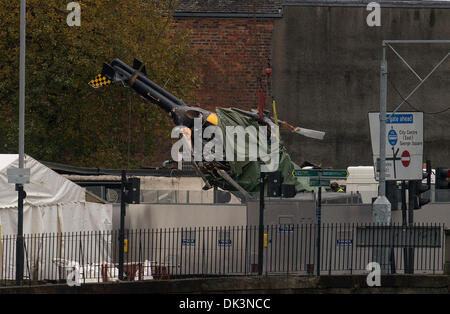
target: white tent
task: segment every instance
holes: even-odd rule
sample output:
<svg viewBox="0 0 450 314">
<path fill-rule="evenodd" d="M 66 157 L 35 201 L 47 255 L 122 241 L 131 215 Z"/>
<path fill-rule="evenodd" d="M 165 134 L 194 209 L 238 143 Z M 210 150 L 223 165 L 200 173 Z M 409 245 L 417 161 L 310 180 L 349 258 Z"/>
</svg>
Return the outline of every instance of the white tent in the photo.
<svg viewBox="0 0 450 314">
<path fill-rule="evenodd" d="M 85 202 L 86 190 L 30 157 L 25 155 L 24 168 L 30 168 L 30 183 L 23 185 L 27 196 L 24 201 L 24 220 L 23 231 L 26 236 L 24 240 L 26 266 L 26 277 L 31 278 L 55 279 L 60 278 L 60 273 L 53 270 L 56 260 L 66 256 L 70 259 L 85 263 L 103 261 L 109 262 L 111 249 L 112 233 L 103 233 L 112 229 L 112 205 Z M 2 238 L 0 245 L 0 278 L 13 279 L 15 264 L 15 243 L 14 236 L 17 232 L 17 221 L 18 217 L 17 204 L 18 195 L 14 184 L 8 183 L 7 168 L 18 168 L 18 154 L 0 154 L 0 222 Z M 103 231 L 102 236 L 95 237 L 95 243 L 87 236 L 79 237 L 80 232 L 93 232 Z M 94 257 L 90 256 L 88 250 L 91 246 L 95 248 L 97 253 Z M 69 234 L 78 233 L 78 238 Z"/>
<path fill-rule="evenodd" d="M 24 168 L 30 168 L 30 183 L 23 186 L 27 196 L 24 201 L 24 234 L 67 232 L 111 230 L 112 224 L 112 205 L 107 204 L 89 203 L 85 201 L 86 190 L 30 157 L 25 155 Z M 17 234 L 17 203 L 18 195 L 14 184 L 8 183 L 7 168 L 18 167 L 18 154 L 0 154 L 0 224 L 2 228 L 2 234 Z"/>
</svg>

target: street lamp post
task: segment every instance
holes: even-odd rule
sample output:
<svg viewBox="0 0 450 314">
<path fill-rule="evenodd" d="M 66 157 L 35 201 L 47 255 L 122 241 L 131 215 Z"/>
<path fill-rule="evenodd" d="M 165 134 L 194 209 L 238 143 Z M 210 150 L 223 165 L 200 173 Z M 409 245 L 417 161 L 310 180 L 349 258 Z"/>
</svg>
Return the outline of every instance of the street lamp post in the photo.
<svg viewBox="0 0 450 314">
<path fill-rule="evenodd" d="M 26 47 L 26 0 L 21 0 L 20 9 L 20 58 L 19 81 L 19 169 L 24 169 L 24 132 L 25 110 L 25 65 L 26 53 L 25 55 Z M 16 241 L 16 282 L 19 283 L 23 280 L 24 260 L 23 229 L 23 206 L 24 192 L 22 184 L 16 184 L 16 189 L 18 192 L 18 231 Z"/>
<path fill-rule="evenodd" d="M 383 40 L 382 44 L 383 54 L 380 71 L 380 114 L 379 118 L 380 122 L 380 156 L 378 165 L 379 167 L 379 183 L 378 196 L 373 205 L 372 220 L 375 224 L 386 225 L 390 225 L 391 221 L 391 205 L 386 196 L 386 120 L 396 113 L 400 108 L 424 83 L 450 56 L 450 52 L 442 58 L 440 62 L 422 79 L 417 73 L 390 44 L 449 44 L 450 40 Z M 387 117 L 387 87 L 388 69 L 386 57 L 386 52 L 388 46 L 400 59 L 415 75 L 421 81 L 396 108 Z M 388 260 L 388 251 L 382 248 L 374 248 L 374 256 L 377 262 L 381 264 L 382 269 L 385 269 L 387 258 Z M 411 219 L 410 224 L 414 223 Z"/>
<path fill-rule="evenodd" d="M 388 71 L 386 57 L 386 45 L 383 41 L 383 58 L 381 62 L 380 73 L 380 113 L 379 117 L 380 123 L 380 157 L 378 165 L 379 165 L 379 180 L 378 197 L 373 203 L 372 222 L 378 225 L 390 225 L 391 219 L 391 205 L 386 196 L 386 135 L 387 103 L 387 79 Z M 389 264 L 389 248 L 377 247 L 373 250 L 375 261 L 380 264 L 382 271 L 386 272 Z"/>
<path fill-rule="evenodd" d="M 386 57 L 386 44 L 383 42 L 383 58 L 381 62 L 380 73 L 380 113 L 379 117 L 380 123 L 380 148 L 379 171 L 379 183 L 378 196 L 373 205 L 373 223 L 389 225 L 391 220 L 391 205 L 386 196 L 386 188 L 385 184 L 386 180 L 386 125 L 387 113 L 386 115 L 387 107 L 387 77 L 388 73 Z"/>
</svg>

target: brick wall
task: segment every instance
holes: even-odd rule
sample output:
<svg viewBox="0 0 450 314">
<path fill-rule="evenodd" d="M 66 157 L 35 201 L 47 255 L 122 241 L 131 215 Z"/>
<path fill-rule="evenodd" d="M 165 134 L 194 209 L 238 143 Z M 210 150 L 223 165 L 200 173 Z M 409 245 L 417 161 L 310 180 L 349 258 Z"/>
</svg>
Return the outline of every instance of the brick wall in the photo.
<svg viewBox="0 0 450 314">
<path fill-rule="evenodd" d="M 192 31 L 191 41 L 194 49 L 198 55 L 201 66 L 201 83 L 199 89 L 194 92 L 194 102 L 189 104 L 211 110 L 217 107 L 238 107 L 246 109 L 257 108 L 257 102 L 258 76 L 262 79 L 265 89 L 266 79 L 263 72 L 267 65 L 267 59 L 271 57 L 271 41 L 275 21 L 271 19 L 233 18 L 176 18 L 176 24 L 179 29 L 188 29 Z"/>
</svg>

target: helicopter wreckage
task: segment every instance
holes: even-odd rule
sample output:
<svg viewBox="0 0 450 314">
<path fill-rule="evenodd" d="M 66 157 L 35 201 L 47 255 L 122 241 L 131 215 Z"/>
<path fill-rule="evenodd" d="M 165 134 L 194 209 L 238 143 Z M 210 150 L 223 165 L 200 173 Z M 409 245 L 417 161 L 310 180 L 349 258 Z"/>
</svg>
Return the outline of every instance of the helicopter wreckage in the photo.
<svg viewBox="0 0 450 314">
<path fill-rule="evenodd" d="M 90 87 L 97 88 L 119 82 L 130 87 L 147 100 L 157 105 L 169 114 L 176 126 L 172 132 L 172 138 L 179 138 L 172 148 L 172 159 L 178 162 L 190 162 L 197 173 L 203 180 L 205 184 L 204 189 L 218 187 L 231 192 L 241 198 L 252 199 L 252 193 L 260 191 L 260 171 L 276 173 L 281 182 L 281 189 L 283 197 L 294 197 L 296 193 L 315 190 L 309 184 L 307 179 L 294 177 L 292 172 L 300 167 L 292 161 L 284 146 L 279 140 L 279 127 L 285 128 L 293 132 L 307 137 L 321 140 L 325 136 L 324 132 L 297 127 L 271 116 L 268 111 L 258 110 L 247 111 L 237 108 L 216 108 L 216 112 L 211 112 L 202 108 L 190 106 L 148 78 L 144 64 L 140 61 L 135 59 L 131 67 L 119 59 L 115 59 L 109 64 L 104 62 L 102 72 L 97 77 L 89 82 Z M 244 142 L 234 144 L 235 134 L 243 134 Z M 320 167 L 306 161 L 302 166 Z M 177 162 L 165 162 L 166 166 Z M 256 155 L 254 147 L 258 147 Z"/>
</svg>

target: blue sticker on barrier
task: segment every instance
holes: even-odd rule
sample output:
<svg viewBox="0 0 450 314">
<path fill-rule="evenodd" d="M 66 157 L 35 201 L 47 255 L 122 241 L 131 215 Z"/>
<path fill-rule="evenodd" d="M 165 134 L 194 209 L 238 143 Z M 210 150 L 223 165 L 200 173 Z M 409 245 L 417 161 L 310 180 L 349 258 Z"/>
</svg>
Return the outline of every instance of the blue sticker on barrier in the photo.
<svg viewBox="0 0 450 314">
<path fill-rule="evenodd" d="M 221 246 L 231 246 L 232 244 L 232 240 L 218 240 L 218 245 Z"/>
<path fill-rule="evenodd" d="M 182 245 L 187 246 L 195 246 L 195 239 L 183 239 L 181 240 L 182 244 Z"/>
<path fill-rule="evenodd" d="M 336 245 L 339 246 L 351 246 L 353 245 L 353 241 L 351 240 L 336 240 Z"/>
<path fill-rule="evenodd" d="M 293 233 L 294 231 L 294 226 L 281 226 L 279 227 L 278 228 L 278 232 L 283 233 Z"/>
</svg>

